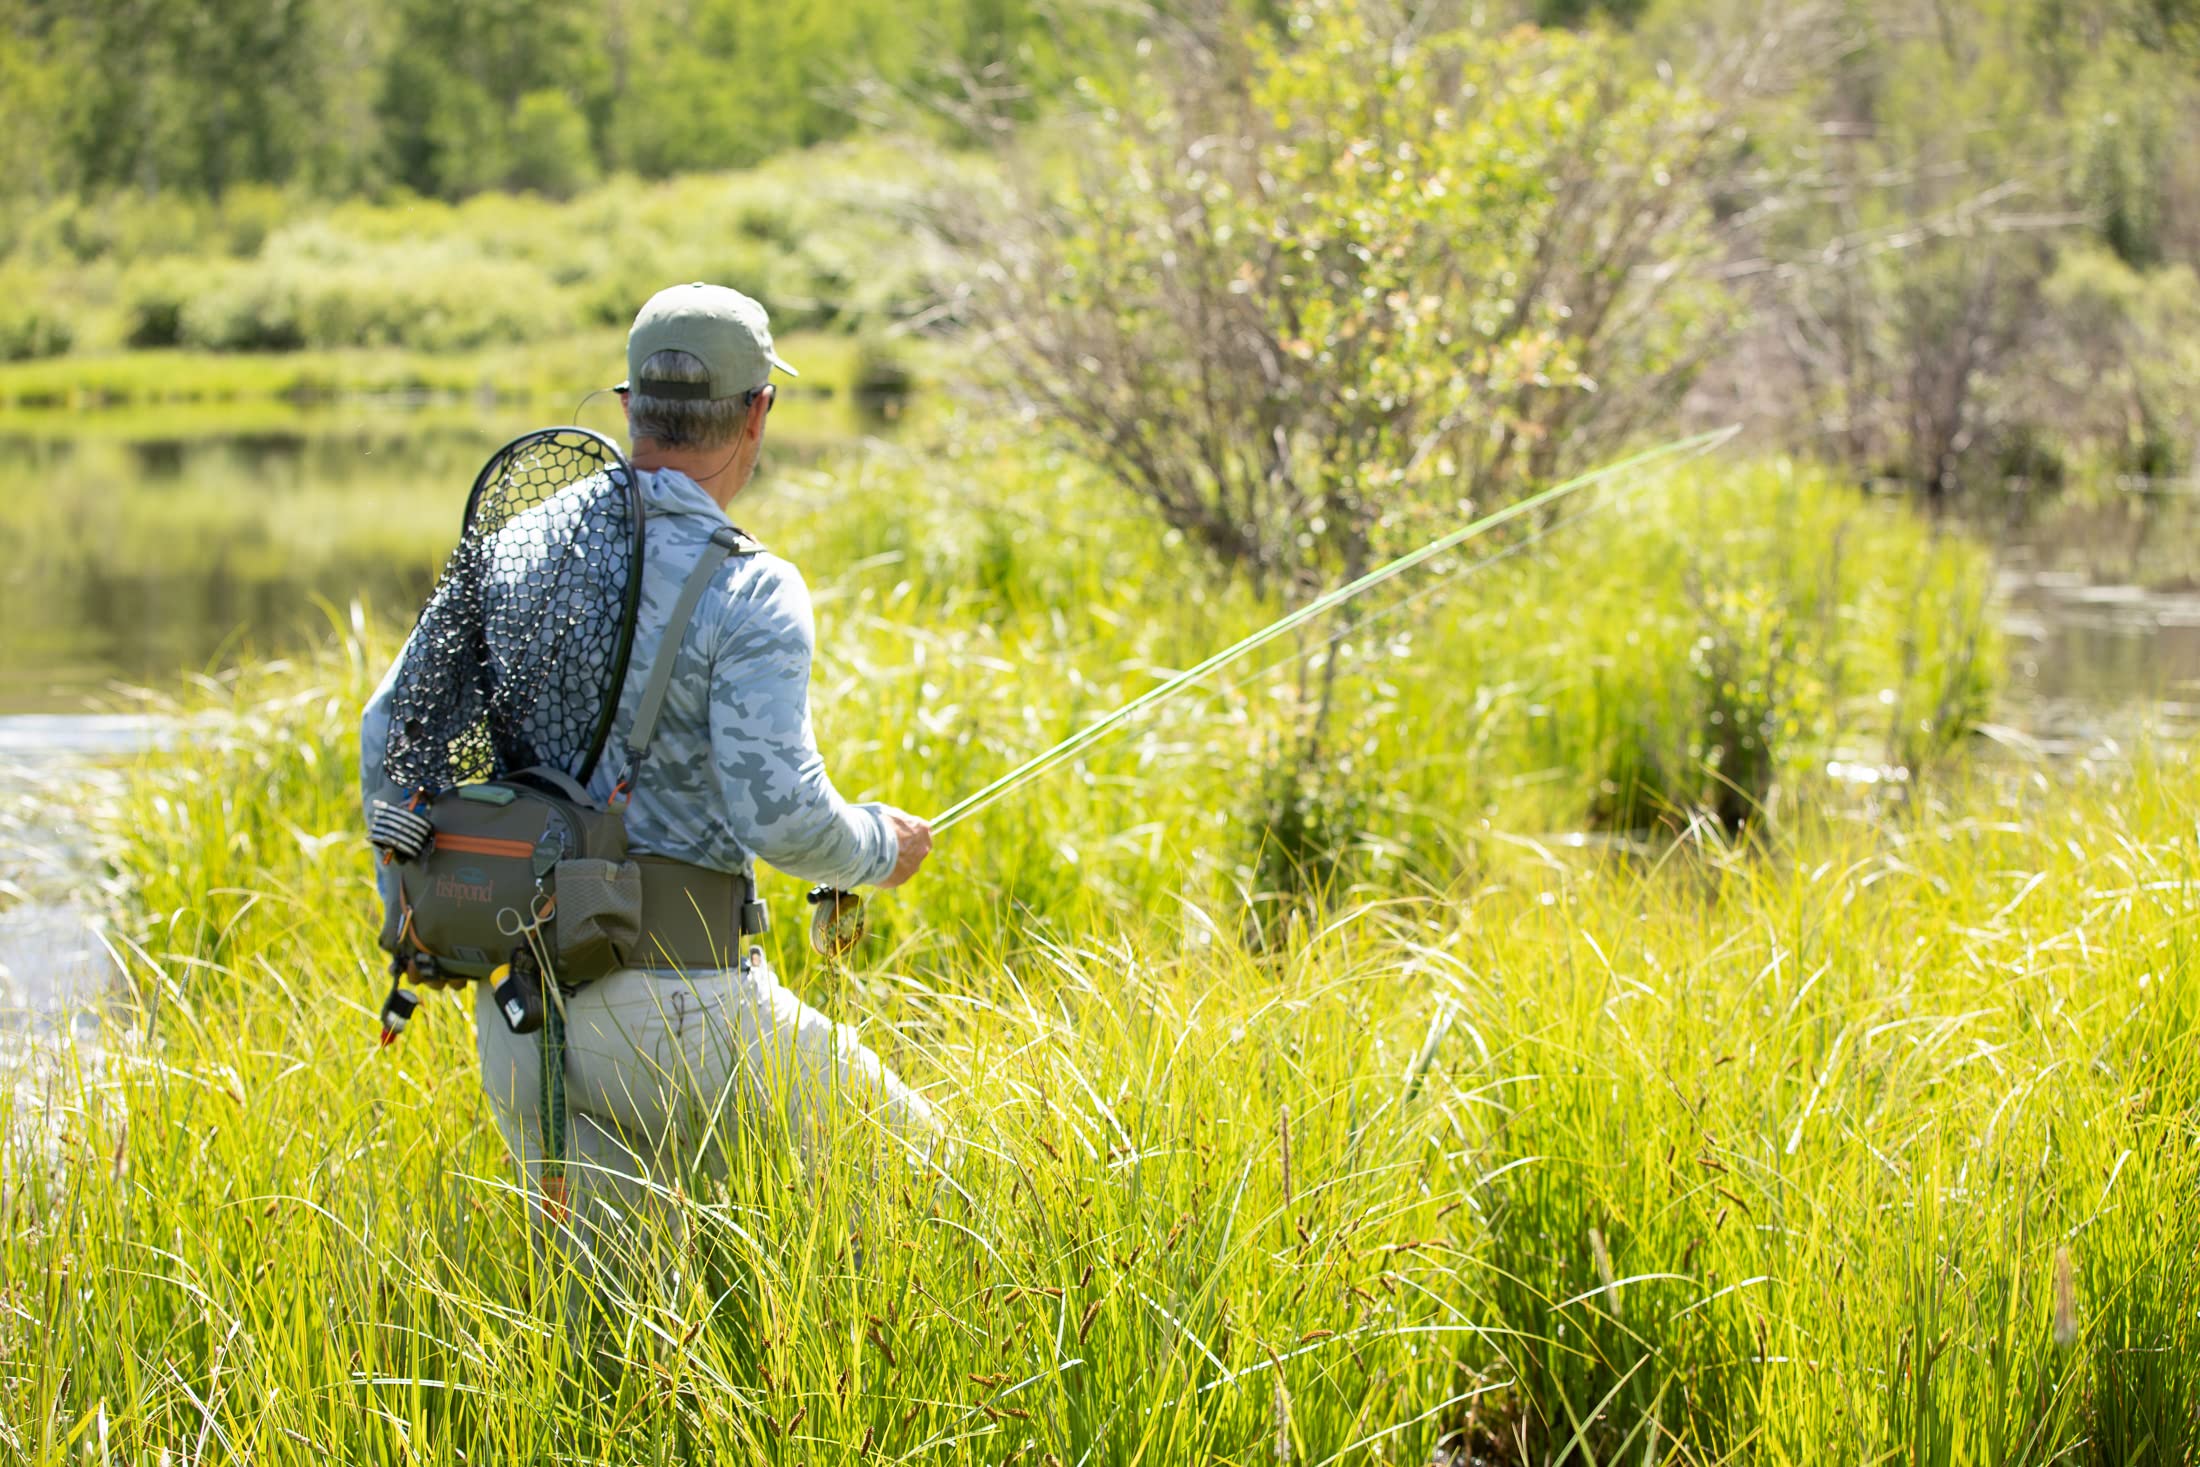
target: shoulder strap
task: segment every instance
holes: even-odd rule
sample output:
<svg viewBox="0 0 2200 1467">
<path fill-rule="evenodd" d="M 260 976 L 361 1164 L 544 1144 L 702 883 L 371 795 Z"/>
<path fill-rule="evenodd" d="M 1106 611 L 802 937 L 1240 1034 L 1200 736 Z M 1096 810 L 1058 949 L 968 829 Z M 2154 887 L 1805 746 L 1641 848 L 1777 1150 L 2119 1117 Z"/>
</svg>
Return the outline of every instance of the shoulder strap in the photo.
<svg viewBox="0 0 2200 1467">
<path fill-rule="evenodd" d="M 539 765 L 523 769 L 506 776 L 507 781 L 533 784 L 547 789 L 577 803 L 585 804 L 589 797 L 580 784 L 561 770 L 548 766 Z"/>
<path fill-rule="evenodd" d="M 684 634 L 717 571 L 733 556 L 760 553 L 763 545 L 731 525 L 714 531 L 687 580 L 661 636 L 644 691 L 626 741 L 629 760 L 627 779 L 631 783 L 654 738 Z"/>
</svg>

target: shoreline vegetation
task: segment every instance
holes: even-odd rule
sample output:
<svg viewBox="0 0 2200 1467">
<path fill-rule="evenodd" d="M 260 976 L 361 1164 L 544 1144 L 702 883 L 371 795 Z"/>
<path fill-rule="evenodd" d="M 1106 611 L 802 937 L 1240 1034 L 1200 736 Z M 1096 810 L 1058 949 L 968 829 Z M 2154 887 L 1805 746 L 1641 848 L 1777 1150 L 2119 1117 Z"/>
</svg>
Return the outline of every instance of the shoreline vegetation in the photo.
<svg viewBox="0 0 2200 1467">
<path fill-rule="evenodd" d="M 520 346 L 441 351 L 364 347 L 288 352 L 244 352 L 166 347 L 126 349 L 0 364 L 0 432 L 51 425 L 62 412 L 84 415 L 69 424 L 71 432 L 125 429 L 164 412 L 168 423 L 188 424 L 197 409 L 207 433 L 251 425 L 247 414 L 256 407 L 308 409 L 370 405 L 498 407 L 575 400 L 618 379 L 624 360 L 624 329 L 604 328 Z M 922 342 L 889 347 L 829 333 L 795 332 L 782 339 L 781 350 L 804 374 L 783 391 L 789 401 L 906 393 L 922 385 L 918 364 L 928 355 Z"/>
<path fill-rule="evenodd" d="M 652 182 L 620 177 L 566 200 L 487 194 L 459 204 L 410 197 L 378 204 L 245 189 L 201 206 L 123 196 L 39 212 L 19 221 L 0 258 L 0 418 L 39 411 L 266 401 L 318 404 L 353 398 L 510 402 L 577 395 L 617 380 L 633 304 L 666 279 L 738 279 L 771 305 L 776 333 L 805 374 L 788 396 L 906 393 L 925 357 L 943 245 L 921 222 L 938 190 L 980 186 L 980 165 L 910 145 L 867 143 L 832 146 L 740 173 L 698 173 Z"/>
</svg>

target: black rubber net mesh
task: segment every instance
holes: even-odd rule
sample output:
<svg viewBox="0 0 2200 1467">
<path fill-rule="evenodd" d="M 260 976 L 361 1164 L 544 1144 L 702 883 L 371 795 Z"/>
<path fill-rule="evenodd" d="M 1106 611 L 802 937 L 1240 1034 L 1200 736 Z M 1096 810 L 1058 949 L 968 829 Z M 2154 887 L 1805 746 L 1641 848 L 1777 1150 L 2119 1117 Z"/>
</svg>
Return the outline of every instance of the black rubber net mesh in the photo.
<svg viewBox="0 0 2200 1467">
<path fill-rule="evenodd" d="M 623 682 L 640 568 L 640 508 L 625 464 L 612 444 L 578 430 L 545 430 L 508 445 L 485 467 L 460 540 L 428 600 L 404 654 L 392 697 L 387 775 L 398 788 L 431 793 L 533 767 L 551 767 L 583 781 L 593 769 Z"/>
</svg>

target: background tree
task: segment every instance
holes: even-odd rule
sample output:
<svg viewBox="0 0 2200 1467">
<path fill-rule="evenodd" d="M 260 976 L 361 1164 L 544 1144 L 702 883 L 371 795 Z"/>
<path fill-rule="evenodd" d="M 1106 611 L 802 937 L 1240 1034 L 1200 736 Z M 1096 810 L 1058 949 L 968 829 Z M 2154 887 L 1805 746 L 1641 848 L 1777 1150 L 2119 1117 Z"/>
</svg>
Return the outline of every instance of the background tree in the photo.
<svg viewBox="0 0 2200 1467">
<path fill-rule="evenodd" d="M 981 307 L 1027 409 L 1175 531 L 1216 571 L 1298 600 L 1607 449 L 1673 408 L 1718 329 L 1723 296 L 1701 270 L 1712 248 L 1708 175 L 1722 144 L 1712 115 L 1686 87 L 1631 64 L 1605 38 L 1525 27 L 1501 32 L 1446 27 L 1442 12 L 1365 0 L 1308 0 L 1268 25 L 1225 3 L 1190 7 L 1169 20 L 1138 86 L 1088 88 L 1093 112 L 1059 158 L 1026 156 L 1009 223 L 987 220 L 981 242 L 998 266 Z M 1299 661 L 1300 732 L 1257 797 L 1254 890 L 1290 895 L 1327 888 L 1361 827 L 1359 792 L 1329 742 L 1339 657 L 1309 646 Z"/>
<path fill-rule="evenodd" d="M 606 92 L 610 70 L 601 46 L 598 13 L 582 0 L 489 0 L 457 6 L 432 0 L 397 0 L 396 31 L 378 105 L 396 180 L 422 193 L 455 194 L 514 184 L 515 148 L 526 149 L 530 166 L 541 168 L 542 140 L 524 141 L 515 134 L 523 121 L 539 133 L 554 132 L 592 156 L 593 140 L 551 112 L 550 98 L 563 93 L 577 114 L 579 99 Z M 536 98 L 525 119 L 520 116 L 523 99 Z"/>
<path fill-rule="evenodd" d="M 1077 73 L 1128 59 L 1127 20 L 1092 0 L 850 0 L 832 5 L 778 5 L 755 0 L 491 0 L 462 4 L 383 0 L 0 0 L 0 90 L 9 124 L 0 197 L 39 200 L 119 189 L 217 195 L 236 185 L 271 183 L 342 195 L 394 185 L 441 197 L 508 187 L 567 187 L 612 168 L 657 175 L 751 164 L 787 149 L 844 136 L 888 117 L 897 128 L 935 127 L 952 110 L 922 105 L 927 96 L 959 96 L 970 77 L 986 77 L 992 102 L 1024 117 Z"/>
<path fill-rule="evenodd" d="M 2053 410 L 2056 396 L 2032 389 L 2061 366 L 2048 355 L 2068 344 L 2045 293 L 2065 254 L 2101 244 L 2141 274 L 2196 257 L 2200 172 L 2190 160 L 2200 108 L 2190 36 L 2176 6 L 2106 0 L 1953 0 L 1925 9 L 1881 0 L 1814 8 L 1794 0 L 1721 11 L 1730 26 L 1789 24 L 1812 63 L 1742 102 L 1757 138 L 1750 165 L 1727 181 L 1735 227 L 1732 271 L 1756 290 L 1755 332 L 1722 362 L 1737 408 L 1787 443 L 1914 486 L 1936 501 L 2007 471 L 2036 469 L 2040 453 L 2080 460 L 2123 453 L 2121 439 L 2095 435 L 2098 420 Z M 1708 7 L 1676 0 L 1652 21 L 1668 38 Z"/>
<path fill-rule="evenodd" d="M 1496 35 L 1428 28 L 1424 14 L 1349 0 L 1303 5 L 1281 33 L 1244 30 L 1226 6 L 1184 16 L 1154 51 L 1161 90 L 1095 91 L 1095 117 L 1061 183 L 1033 186 L 1016 205 L 1029 224 L 1004 251 L 987 314 L 1030 406 L 1227 571 L 1298 593 L 1335 574 L 1352 574 L 1474 503 L 1486 507 L 1626 436 L 1677 398 L 1697 361 L 1689 346 L 1720 304 L 1686 267 L 1707 255 L 1711 116 L 1684 87 L 1634 69 L 1600 39 L 1524 29 Z"/>
</svg>

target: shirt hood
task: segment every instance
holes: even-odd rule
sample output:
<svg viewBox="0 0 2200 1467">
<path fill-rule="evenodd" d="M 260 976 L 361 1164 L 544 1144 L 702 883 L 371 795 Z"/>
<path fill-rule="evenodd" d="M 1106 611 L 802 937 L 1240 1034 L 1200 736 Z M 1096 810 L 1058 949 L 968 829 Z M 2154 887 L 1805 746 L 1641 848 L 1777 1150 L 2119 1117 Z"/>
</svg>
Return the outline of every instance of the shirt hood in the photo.
<svg viewBox="0 0 2200 1467">
<path fill-rule="evenodd" d="M 723 522 L 728 518 L 716 501 L 692 478 L 675 469 L 641 470 L 638 476 L 646 513 L 653 515 L 705 515 Z"/>
</svg>

